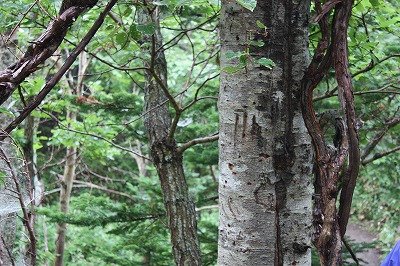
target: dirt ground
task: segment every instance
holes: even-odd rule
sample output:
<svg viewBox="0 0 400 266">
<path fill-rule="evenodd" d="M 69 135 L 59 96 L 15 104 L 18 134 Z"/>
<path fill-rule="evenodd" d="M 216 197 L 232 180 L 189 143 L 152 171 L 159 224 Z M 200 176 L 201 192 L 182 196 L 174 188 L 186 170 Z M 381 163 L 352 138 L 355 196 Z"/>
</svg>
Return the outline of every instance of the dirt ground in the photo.
<svg viewBox="0 0 400 266">
<path fill-rule="evenodd" d="M 374 234 L 364 229 L 358 225 L 354 224 L 349 224 L 347 228 L 346 235 L 353 240 L 358 243 L 363 242 L 370 243 L 374 241 L 375 240 L 377 236 Z M 369 249 L 368 252 L 361 253 L 356 257 L 363 259 L 367 264 L 363 263 L 360 263 L 360 265 L 376 266 L 380 266 L 382 258 L 381 257 L 380 250 L 376 249 Z"/>
</svg>

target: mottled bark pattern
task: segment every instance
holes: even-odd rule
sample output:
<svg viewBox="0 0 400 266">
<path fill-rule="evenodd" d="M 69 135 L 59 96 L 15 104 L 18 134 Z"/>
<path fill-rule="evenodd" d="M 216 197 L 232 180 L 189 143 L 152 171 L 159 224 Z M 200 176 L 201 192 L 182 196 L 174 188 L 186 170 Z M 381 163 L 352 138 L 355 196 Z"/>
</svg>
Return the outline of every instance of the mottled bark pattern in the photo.
<svg viewBox="0 0 400 266">
<path fill-rule="evenodd" d="M 233 60 L 226 60 L 225 52 L 240 52 L 246 49 L 245 43 L 251 41 L 262 41 L 266 44 L 262 47 L 250 46 L 250 56 L 257 59 L 263 57 L 272 59 L 277 65 L 271 70 L 249 61 L 245 73 L 231 74 L 221 73 L 221 83 L 219 107 L 220 113 L 220 184 L 219 189 L 220 205 L 219 248 L 218 265 L 311 265 L 310 239 L 311 235 L 311 193 L 312 151 L 309 138 L 303 122 L 300 107 L 300 82 L 308 62 L 307 42 L 308 38 L 307 24 L 310 1 L 297 0 L 269 1 L 259 1 L 254 12 L 247 11 L 232 1 L 222 1 L 221 26 L 221 67 L 238 64 Z M 257 19 L 268 27 L 267 33 L 256 25 Z"/>
</svg>

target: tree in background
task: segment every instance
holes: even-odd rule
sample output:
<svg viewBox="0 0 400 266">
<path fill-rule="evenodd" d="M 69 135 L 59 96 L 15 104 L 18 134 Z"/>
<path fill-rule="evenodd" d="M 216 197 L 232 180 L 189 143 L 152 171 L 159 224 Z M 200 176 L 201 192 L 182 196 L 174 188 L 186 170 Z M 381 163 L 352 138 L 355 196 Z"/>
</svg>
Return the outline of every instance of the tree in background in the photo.
<svg viewBox="0 0 400 266">
<path fill-rule="evenodd" d="M 216 139 L 218 117 L 216 105 L 220 57 L 223 65 L 222 82 L 238 81 L 232 88 L 223 85 L 222 97 L 229 93 L 241 95 L 248 104 L 220 111 L 233 115 L 221 125 L 223 130 L 236 123 L 236 136 L 232 140 L 248 157 L 230 150 L 235 163 L 221 164 L 223 177 L 243 177 L 251 169 L 237 168 L 236 162 L 250 157 L 255 160 L 246 163 L 256 173 L 267 172 L 245 186 L 253 187 L 248 196 L 255 198 L 257 207 L 251 210 L 263 217 L 258 220 L 252 217 L 251 225 L 261 220 L 256 236 L 262 227 L 274 223 L 267 229 L 274 230 L 273 261 L 309 261 L 309 235 L 312 229 L 306 228 L 292 241 L 285 233 L 296 231 L 288 228 L 297 222 L 284 223 L 287 215 L 310 217 L 304 209 L 292 215 L 290 200 L 305 193 L 302 205 L 310 206 L 311 180 L 293 178 L 310 172 L 310 153 L 300 156 L 309 145 L 307 137 L 293 138 L 305 134 L 299 114 L 299 78 L 305 69 L 306 26 L 310 28 L 310 45 L 313 56 L 319 39 L 325 40 L 326 32 L 305 17 L 308 13 L 307 3 L 296 1 L 259 3 L 253 14 L 246 10 L 255 8 L 257 1 L 238 1 L 244 8 L 227 1 L 221 26 L 222 48 L 227 49 L 219 55 L 216 22 L 219 15 L 219 1 L 200 1 L 124 2 L 110 1 L 106 9 L 93 1 L 22 1 L 17 3 L 6 1 L 0 3 L 1 13 L 6 15 L 7 22 L 0 25 L 1 33 L 14 31 L 18 39 L 16 57 L 8 69 L 0 74 L 5 96 L 19 87 L 10 99 L 18 109 L 12 111 L 17 118 L 7 128 L 22 145 L 31 146 L 38 156 L 28 153 L 37 177 L 43 181 L 46 195 L 37 216 L 38 248 L 38 264 L 43 265 L 53 264 L 56 238 L 55 224 L 69 223 L 64 260 L 69 265 L 171 265 L 173 258 L 168 239 L 177 240 L 181 235 L 169 235 L 174 232 L 173 201 L 182 202 L 191 217 L 183 217 L 191 226 L 188 241 L 197 245 L 193 224 L 197 217 L 197 231 L 203 265 L 215 265 L 217 253 L 217 172 L 217 143 L 203 143 Z M 362 162 L 368 167 L 361 169 L 360 181 L 365 185 L 356 190 L 355 206 L 376 205 L 379 223 L 388 225 L 385 232 L 393 231 L 396 218 L 389 218 L 395 209 L 397 193 L 394 188 L 398 142 L 398 100 L 396 92 L 398 47 L 393 45 L 397 38 L 396 1 L 359 0 L 354 3 L 349 31 L 350 72 L 353 77 L 357 125 L 366 122 L 360 133 Z M 338 83 L 332 71 L 321 71 L 326 74 L 312 91 L 316 120 L 320 125 L 332 163 L 339 149 L 345 153 L 343 133 L 348 120 L 337 99 Z M 64 171 L 67 149 L 78 149 L 69 213 L 58 212 L 60 181 Z M 315 226 L 336 230 L 335 241 L 319 241 L 323 260 L 339 261 L 342 229 L 330 220 L 335 218 L 336 210 L 332 207 L 326 221 L 316 220 Z M 311 13 L 315 22 L 334 21 L 345 17 L 328 11 L 342 8 L 349 1 L 315 1 Z M 67 91 L 76 87 L 79 75 L 79 64 L 75 61 L 84 48 L 91 63 L 86 72 L 81 95 L 68 95 Z M 236 250 L 234 246 L 249 235 L 234 235 L 235 242 L 221 242 L 220 256 L 226 260 L 229 248 L 237 253 L 235 259 L 244 259 L 246 249 Z M 177 170 L 182 190 L 165 193 L 167 188 L 174 188 L 162 174 Z M 35 120 L 32 134 L 24 134 L 18 124 L 30 113 Z M 175 262 L 185 257 L 185 243 L 174 243 Z M 334 204 L 341 185 L 336 187 L 340 174 L 331 180 Z M 373 214 L 358 207 L 357 216 L 372 218 Z M 232 224 L 227 222 L 220 227 L 220 234 L 228 233 Z M 229 194 L 222 198 L 221 206 L 239 206 L 230 204 Z M 382 193 L 393 196 L 381 209 Z M 317 182 L 315 201 L 331 195 L 320 193 Z M 143 20 L 139 19 L 142 11 L 150 12 L 153 16 Z M 306 182 L 292 196 L 296 183 L 287 181 Z M 261 91 L 242 90 L 248 83 Z M 154 154 L 171 164 L 152 161 Z M 76 121 L 68 119 L 67 111 L 76 113 Z M 26 244 L 18 239 L 15 252 Z M 58 81 L 65 72 L 68 85 Z M 337 118 L 342 118 L 344 127 L 336 127 Z M 263 138 L 268 140 L 261 152 L 255 151 L 262 146 Z M 66 62 L 64 66 L 55 67 L 56 60 Z M 55 20 L 61 9 L 65 19 Z M 143 124 L 143 119 L 161 122 Z M 224 208 L 224 213 L 228 215 L 236 212 Z M 222 145 L 232 131 L 220 140 Z M 322 253 L 333 246 L 334 252 Z M 295 158 L 294 162 L 280 157 Z M 231 31 L 238 34 L 228 38 Z M 325 211 L 323 205 L 315 210 Z M 10 81 L 11 73 L 17 78 Z M 174 194 L 170 200 L 164 196 Z M 256 114 L 266 114 L 259 119 Z M 258 213 L 263 208 L 270 211 Z"/>
</svg>

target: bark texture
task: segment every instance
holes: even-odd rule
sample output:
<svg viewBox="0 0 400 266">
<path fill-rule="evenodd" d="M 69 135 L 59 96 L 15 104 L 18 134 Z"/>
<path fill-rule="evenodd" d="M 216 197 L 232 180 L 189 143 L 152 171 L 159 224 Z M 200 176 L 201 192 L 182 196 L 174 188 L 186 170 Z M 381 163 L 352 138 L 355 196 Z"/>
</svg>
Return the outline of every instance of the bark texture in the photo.
<svg viewBox="0 0 400 266">
<path fill-rule="evenodd" d="M 352 10 L 353 0 L 346 0 L 342 1 L 334 0 L 327 1 L 323 6 L 319 0 L 315 0 L 316 15 L 311 21 L 318 22 L 321 30 L 321 37 L 311 62 L 302 81 L 302 94 L 301 101 L 304 120 L 311 136 L 316 154 L 316 176 L 314 184 L 316 196 L 314 206 L 314 232 L 313 241 L 319 252 L 321 265 L 342 265 L 342 243 L 346 230 L 352 199 L 360 164 L 360 155 L 357 125 L 354 106 L 353 90 L 348 60 L 347 29 Z M 329 146 L 321 127 L 323 123 L 317 121 L 313 104 L 313 91 L 330 69 L 334 67 L 338 88 L 338 99 L 341 105 L 343 117 L 339 114 L 334 123 L 336 132 L 333 142 L 334 146 Z M 339 211 L 336 207 L 339 191 L 339 183 L 343 169 L 341 184 L 342 188 L 340 198 Z M 332 20 L 329 16 L 333 8 L 334 14 Z M 347 169 L 344 165 L 348 161 Z"/>
<path fill-rule="evenodd" d="M 176 265 L 185 265 L 190 266 L 201 265 L 201 258 L 197 230 L 196 214 L 194 204 L 189 196 L 186 180 L 183 169 L 182 156 L 173 137 L 173 130 L 171 119 L 171 114 L 169 110 L 168 98 L 166 94 L 167 87 L 167 63 L 162 49 L 158 49 L 162 46 L 162 38 L 159 26 L 159 8 L 152 9 L 149 7 L 141 11 L 141 23 L 153 21 L 157 26 L 156 32 L 151 36 L 145 36 L 144 41 L 151 44 L 151 48 L 145 51 L 151 53 L 151 59 L 144 64 L 148 69 L 146 73 L 145 110 L 146 115 L 144 121 L 149 139 L 151 152 L 151 157 L 156 168 L 160 181 L 162 189 L 164 204 L 166 209 L 171 237 L 173 254 Z"/>
<path fill-rule="evenodd" d="M 264 57 L 272 59 L 277 65 L 271 70 L 254 63 L 248 58 L 245 73 L 231 74 L 221 72 L 221 82 L 219 106 L 220 114 L 220 136 L 219 140 L 220 156 L 220 183 L 219 187 L 220 211 L 218 265 L 311 265 L 311 245 L 312 149 L 306 128 L 303 121 L 300 106 L 300 82 L 308 63 L 308 30 L 307 25 L 310 2 L 301 0 L 268 0 L 258 2 L 254 12 L 247 11 L 232 1 L 222 1 L 221 22 L 221 67 L 232 66 L 239 62 L 225 58 L 226 52 L 241 52 L 249 48 L 249 56 L 256 59 Z M 251 41 L 261 41 L 265 44 L 262 48 L 245 44 Z M 267 26 L 267 31 L 257 26 L 257 20 Z"/>
</svg>

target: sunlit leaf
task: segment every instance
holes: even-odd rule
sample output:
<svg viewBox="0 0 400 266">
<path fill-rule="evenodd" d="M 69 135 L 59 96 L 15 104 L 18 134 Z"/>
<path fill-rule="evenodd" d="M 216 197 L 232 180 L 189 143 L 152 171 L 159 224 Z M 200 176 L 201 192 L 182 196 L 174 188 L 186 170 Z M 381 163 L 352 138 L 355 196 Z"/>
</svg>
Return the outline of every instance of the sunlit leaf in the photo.
<svg viewBox="0 0 400 266">
<path fill-rule="evenodd" d="M 276 64 L 270 59 L 266 58 L 261 58 L 253 61 L 263 66 L 269 68 L 267 69 L 272 69 Z"/>
<path fill-rule="evenodd" d="M 236 0 L 238 4 L 239 3 L 241 5 L 245 8 L 251 11 L 253 11 L 255 9 L 257 2 L 256 0 Z"/>
<path fill-rule="evenodd" d="M 235 58 L 239 58 L 242 54 L 241 52 L 226 52 L 225 55 L 226 58 L 229 59 Z"/>
<path fill-rule="evenodd" d="M 266 27 L 261 21 L 257 20 L 256 23 L 258 27 L 262 29 L 266 29 Z"/>
<path fill-rule="evenodd" d="M 246 43 L 249 45 L 256 46 L 258 47 L 261 47 L 265 45 L 264 42 L 260 41 L 251 41 Z"/>
</svg>

